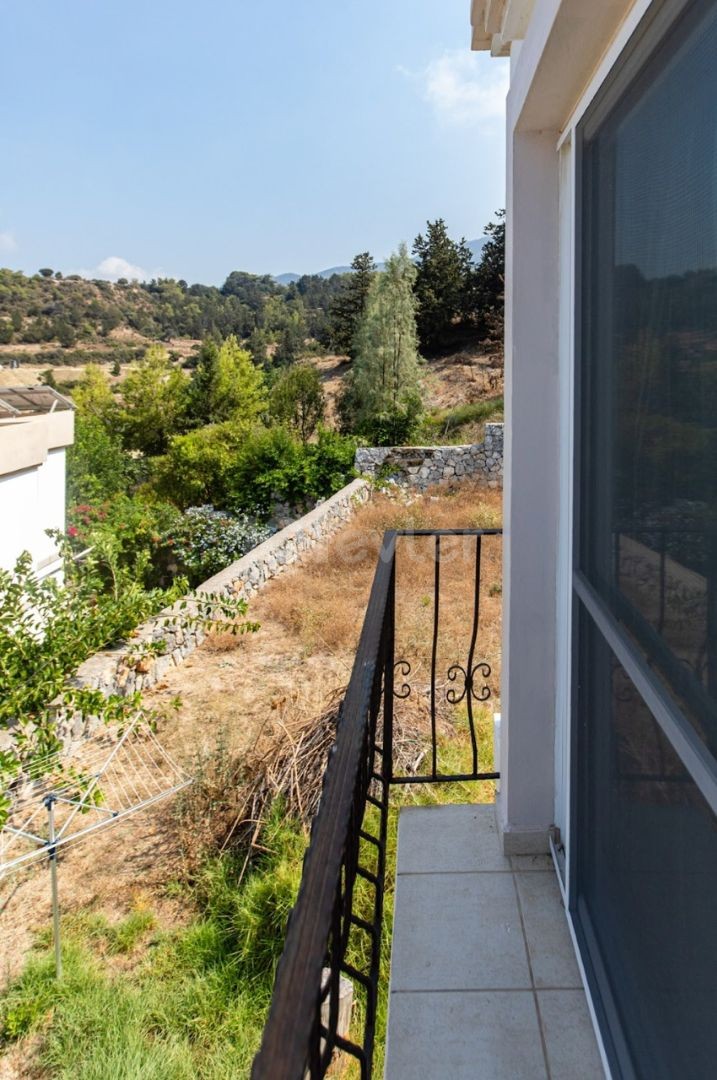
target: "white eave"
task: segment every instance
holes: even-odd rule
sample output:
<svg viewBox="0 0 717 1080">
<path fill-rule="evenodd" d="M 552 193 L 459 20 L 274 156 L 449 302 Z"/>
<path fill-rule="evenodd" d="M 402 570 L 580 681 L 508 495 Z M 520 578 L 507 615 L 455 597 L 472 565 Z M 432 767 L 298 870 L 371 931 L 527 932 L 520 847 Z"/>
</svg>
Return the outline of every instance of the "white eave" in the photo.
<svg viewBox="0 0 717 1080">
<path fill-rule="evenodd" d="M 510 55 L 510 49 L 513 41 L 522 40 L 525 35 L 533 8 L 534 0 L 471 0 L 472 50 L 489 50 L 493 56 L 503 57 Z"/>
</svg>

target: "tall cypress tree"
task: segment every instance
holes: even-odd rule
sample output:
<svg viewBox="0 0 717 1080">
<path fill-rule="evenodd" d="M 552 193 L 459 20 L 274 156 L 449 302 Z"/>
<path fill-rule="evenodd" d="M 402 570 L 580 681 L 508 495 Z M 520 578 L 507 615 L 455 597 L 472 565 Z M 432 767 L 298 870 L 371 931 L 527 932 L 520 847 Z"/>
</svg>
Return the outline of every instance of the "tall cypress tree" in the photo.
<svg viewBox="0 0 717 1080">
<path fill-rule="evenodd" d="M 369 291 L 365 312 L 358 326 L 355 338 L 356 357 L 350 379 L 346 405 L 353 416 L 354 429 L 379 444 L 404 443 L 410 436 L 422 411 L 421 390 L 421 363 L 417 347 L 415 282 L 416 270 L 404 243 L 387 261 L 384 271 L 376 275 Z"/>
<path fill-rule="evenodd" d="M 351 265 L 353 273 L 346 275 L 341 290 L 331 305 L 330 314 L 332 347 L 339 353 L 347 355 L 354 359 L 355 355 L 354 339 L 358 324 L 364 312 L 369 291 L 376 272 L 376 264 L 368 251 L 355 256 Z"/>
<path fill-rule="evenodd" d="M 503 335 L 504 315 L 505 243 L 505 211 L 501 210 L 496 213 L 497 221 L 489 223 L 484 230 L 487 239 L 483 248 L 480 262 L 473 272 L 473 285 L 472 289 L 474 313 L 481 334 L 489 339 L 500 341 Z"/>
<path fill-rule="evenodd" d="M 416 259 L 417 273 L 415 286 L 418 303 L 417 323 L 422 348 L 431 351 L 437 350 L 445 343 L 455 325 L 461 321 L 465 312 L 467 294 L 470 284 L 473 267 L 471 252 L 463 238 L 458 243 L 449 238 L 444 220 L 440 218 L 433 222 L 428 222 L 426 235 L 419 234 L 413 244 L 413 252 Z"/>
</svg>

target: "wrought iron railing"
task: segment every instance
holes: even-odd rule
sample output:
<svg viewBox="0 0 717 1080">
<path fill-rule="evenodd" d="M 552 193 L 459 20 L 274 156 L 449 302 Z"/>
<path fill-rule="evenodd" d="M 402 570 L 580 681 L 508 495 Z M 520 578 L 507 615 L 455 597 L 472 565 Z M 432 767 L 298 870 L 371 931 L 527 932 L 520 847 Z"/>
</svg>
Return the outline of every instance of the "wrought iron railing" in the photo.
<svg viewBox="0 0 717 1080">
<path fill-rule="evenodd" d="M 325 1075 L 337 1050 L 356 1060 L 362 1080 L 371 1078 L 376 1022 L 390 785 L 499 779 L 498 772 L 480 770 L 479 736 L 473 704 L 489 699 L 490 665 L 477 653 L 480 619 L 482 542 L 486 536 L 499 536 L 501 529 L 484 530 L 420 530 L 388 531 L 384 537 L 355 660 L 325 774 L 320 805 L 313 823 L 297 900 L 288 924 L 284 950 L 277 970 L 270 1012 L 252 1072 L 253 1080 L 317 1080 Z M 410 540 L 433 545 L 433 575 L 432 640 L 425 657 L 430 676 L 426 689 L 411 686 L 412 661 L 395 657 L 397 548 Z M 446 537 L 463 537 L 462 546 L 469 545 L 474 566 L 466 592 L 473 607 L 466 661 L 450 663 L 442 683 L 439 674 L 439 639 L 444 546 Z M 427 696 L 430 718 L 429 770 L 425 773 L 395 774 L 393 744 L 395 705 L 419 691 Z M 442 772 L 439 767 L 439 689 L 449 705 L 465 704 L 471 747 L 471 768 L 464 772 Z M 359 1004 L 349 1032 L 340 1024 L 342 979 L 350 980 Z"/>
</svg>

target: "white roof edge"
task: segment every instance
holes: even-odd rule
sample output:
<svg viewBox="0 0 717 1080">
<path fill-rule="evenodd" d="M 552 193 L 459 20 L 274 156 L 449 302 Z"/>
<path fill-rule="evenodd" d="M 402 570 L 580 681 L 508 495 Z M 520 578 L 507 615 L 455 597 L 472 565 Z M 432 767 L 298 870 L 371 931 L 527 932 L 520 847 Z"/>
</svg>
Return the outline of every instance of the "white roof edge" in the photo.
<svg viewBox="0 0 717 1080">
<path fill-rule="evenodd" d="M 525 37 L 535 0 L 471 0 L 471 15 L 472 37 L 471 48 L 475 51 L 489 50 L 493 56 L 509 56 L 512 43 Z"/>
</svg>

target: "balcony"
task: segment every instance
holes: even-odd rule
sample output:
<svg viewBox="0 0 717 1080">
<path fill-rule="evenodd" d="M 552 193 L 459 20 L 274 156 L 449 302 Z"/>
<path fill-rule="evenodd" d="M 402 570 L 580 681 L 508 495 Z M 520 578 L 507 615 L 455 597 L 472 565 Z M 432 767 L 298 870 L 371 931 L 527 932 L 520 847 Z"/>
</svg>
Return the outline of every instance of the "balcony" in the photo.
<svg viewBox="0 0 717 1080">
<path fill-rule="evenodd" d="M 603 1073 L 552 861 L 546 856 L 504 856 L 490 795 L 497 779 L 485 716 L 493 672 L 481 649 L 482 556 L 488 545 L 500 543 L 500 530 L 398 530 L 384 536 L 359 645 L 306 854 L 301 885 L 288 928 L 262 1044 L 252 1069 L 253 1080 L 316 1080 L 328 1073 L 368 1079 L 380 1073 L 375 1057 L 376 1036 L 388 1014 L 385 1068 L 386 1080 L 407 1080 L 416 1076 L 508 1080 L 597 1080 Z M 392 859 L 392 805 L 413 785 L 449 785 L 451 795 L 474 785 L 483 793 L 483 803 L 400 808 L 397 853 Z M 425 573 L 429 569 L 424 641 L 401 640 L 401 582 Z M 457 657 L 441 632 L 446 578 L 457 584 L 469 627 L 463 657 Z M 410 760 L 397 749 L 406 736 L 400 709 L 418 697 L 427 714 L 428 745 Z M 440 732 L 445 706 L 458 710 L 465 728 L 465 755 L 446 761 Z M 395 882 L 389 988 L 386 995 L 387 957 L 382 951 L 387 883 Z"/>
</svg>

